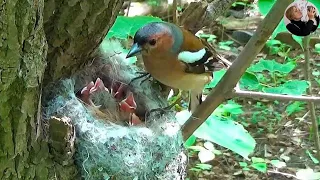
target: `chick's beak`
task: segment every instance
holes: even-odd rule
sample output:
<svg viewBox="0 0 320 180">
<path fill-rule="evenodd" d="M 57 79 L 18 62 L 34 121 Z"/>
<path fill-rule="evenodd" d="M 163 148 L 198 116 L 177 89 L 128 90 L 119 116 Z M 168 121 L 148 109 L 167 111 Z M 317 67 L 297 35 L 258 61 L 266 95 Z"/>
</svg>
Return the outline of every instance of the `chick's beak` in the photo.
<svg viewBox="0 0 320 180">
<path fill-rule="evenodd" d="M 137 54 L 142 51 L 142 48 L 136 43 L 134 43 L 131 48 L 129 52 L 126 57 L 127 58 L 129 58 L 136 55 Z"/>
</svg>

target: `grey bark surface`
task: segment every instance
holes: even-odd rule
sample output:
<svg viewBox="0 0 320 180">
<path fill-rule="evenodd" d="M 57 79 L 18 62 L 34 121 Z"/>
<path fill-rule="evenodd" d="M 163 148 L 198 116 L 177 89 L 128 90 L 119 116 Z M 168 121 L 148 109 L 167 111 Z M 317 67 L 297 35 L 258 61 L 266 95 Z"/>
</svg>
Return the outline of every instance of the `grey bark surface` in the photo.
<svg viewBox="0 0 320 180">
<path fill-rule="evenodd" d="M 43 10 L 43 0 L 34 1 L 18 0 L 12 0 L 8 1 L 2 1 L 0 8 L 0 71 L 1 73 L 0 98 L 0 179 L 47 179 L 53 176 L 54 163 L 49 157 L 49 148 L 46 142 L 42 141 L 40 138 L 36 139 L 37 121 L 39 115 L 37 112 L 40 101 L 41 84 L 46 63 L 45 61 L 47 49 L 47 46 L 42 24 L 43 20 L 41 14 Z"/>
<path fill-rule="evenodd" d="M 113 23 L 122 4 L 123 0 L 113 1 L 89 1 L 45 0 L 1 0 L 0 5 L 0 179 L 75 179 L 77 174 L 72 158 L 62 162 L 58 157 L 65 157 L 60 147 L 61 143 L 51 143 L 41 136 L 41 95 L 44 78 L 49 81 L 70 75 L 85 63 L 100 43 Z M 63 129 L 56 131 L 66 133 Z"/>
<path fill-rule="evenodd" d="M 123 3 L 123 0 L 49 0 L 45 0 L 44 17 L 44 26 L 48 44 L 48 54 L 47 58 L 48 66 L 47 70 L 48 72 L 45 76 L 45 84 L 53 80 L 56 80 L 62 77 L 68 77 L 82 67 L 89 61 L 92 54 L 97 48 L 111 27 Z"/>
</svg>

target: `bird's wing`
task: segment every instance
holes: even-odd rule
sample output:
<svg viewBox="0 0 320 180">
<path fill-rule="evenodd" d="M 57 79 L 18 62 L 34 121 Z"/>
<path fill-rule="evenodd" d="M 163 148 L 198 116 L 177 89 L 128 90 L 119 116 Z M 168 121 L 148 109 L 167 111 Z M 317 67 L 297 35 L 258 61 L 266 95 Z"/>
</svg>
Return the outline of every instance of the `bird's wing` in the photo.
<svg viewBox="0 0 320 180">
<path fill-rule="evenodd" d="M 199 66 L 204 66 L 204 64 L 208 62 L 209 58 L 212 57 L 213 53 L 208 49 L 200 39 L 190 32 L 182 28 L 183 38 L 183 42 L 181 46 L 180 52 L 178 55 L 178 59 L 192 67 Z"/>
</svg>

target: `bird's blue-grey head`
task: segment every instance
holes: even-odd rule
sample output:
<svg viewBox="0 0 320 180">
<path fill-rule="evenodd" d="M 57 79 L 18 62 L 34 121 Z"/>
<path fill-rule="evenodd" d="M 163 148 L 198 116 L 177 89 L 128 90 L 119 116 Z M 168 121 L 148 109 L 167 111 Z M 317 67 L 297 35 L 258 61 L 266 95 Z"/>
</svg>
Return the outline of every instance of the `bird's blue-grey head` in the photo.
<svg viewBox="0 0 320 180">
<path fill-rule="evenodd" d="M 137 55 L 139 53 L 144 50 L 144 47 L 152 47 L 157 45 L 158 38 L 157 37 L 161 38 L 161 36 L 165 34 L 170 36 L 173 42 L 172 47 L 170 47 L 170 49 L 173 53 L 178 52 L 180 48 L 183 41 L 183 35 L 181 29 L 178 27 L 176 25 L 164 22 L 152 22 L 145 25 L 138 30 L 135 35 L 133 44 L 128 54 L 127 53 L 127 58 Z"/>
</svg>

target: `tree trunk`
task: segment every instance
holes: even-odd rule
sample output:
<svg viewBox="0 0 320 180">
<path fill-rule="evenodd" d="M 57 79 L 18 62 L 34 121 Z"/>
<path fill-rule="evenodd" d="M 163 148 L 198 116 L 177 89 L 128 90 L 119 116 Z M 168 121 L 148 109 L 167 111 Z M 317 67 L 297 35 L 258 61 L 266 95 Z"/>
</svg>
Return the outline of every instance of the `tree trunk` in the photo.
<svg viewBox="0 0 320 180">
<path fill-rule="evenodd" d="M 96 50 L 111 27 L 123 3 L 123 0 L 72 0 L 74 1 L 66 0 L 45 0 L 44 19 L 44 26 L 49 47 L 47 60 L 48 64 L 47 73 L 45 76 L 45 84 L 53 80 L 56 80 L 62 77 L 68 77 L 84 65 L 91 57 L 92 53 Z"/>
<path fill-rule="evenodd" d="M 43 137 L 41 133 L 41 94 L 44 77 L 47 84 L 56 79 L 69 76 L 89 60 L 90 56 L 98 46 L 113 23 L 124 0 L 103 0 L 85 0 L 81 1 L 75 0 L 27 0 L 1 0 L 0 5 L 0 179 L 37 179 L 41 180 L 52 179 L 75 179 L 77 172 L 72 160 L 67 163 L 58 162 L 52 155 L 52 147 Z"/>
</svg>

